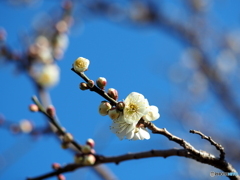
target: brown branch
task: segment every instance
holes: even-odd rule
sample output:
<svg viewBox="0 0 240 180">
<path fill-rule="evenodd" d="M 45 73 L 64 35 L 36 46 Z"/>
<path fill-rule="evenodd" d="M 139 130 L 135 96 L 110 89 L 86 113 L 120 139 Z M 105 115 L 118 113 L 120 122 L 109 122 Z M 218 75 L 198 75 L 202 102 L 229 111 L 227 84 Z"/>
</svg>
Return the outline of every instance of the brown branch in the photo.
<svg viewBox="0 0 240 180">
<path fill-rule="evenodd" d="M 103 90 L 102 90 L 95 85 L 91 88 L 90 87 L 90 91 L 94 91 L 95 92 L 104 98 L 108 101 L 113 105 L 116 105 L 118 102 L 112 98 Z M 83 72 L 81 73 L 76 72 L 72 67 L 71 70 L 81 77 L 85 82 L 88 82 L 90 80 Z"/>
<path fill-rule="evenodd" d="M 190 133 L 196 134 L 200 135 L 202 139 L 204 139 L 208 140 L 211 144 L 212 145 L 216 147 L 216 149 L 220 151 L 220 159 L 223 160 L 224 160 L 225 156 L 225 154 L 224 149 L 222 145 L 217 143 L 209 136 L 204 135 L 204 134 L 199 131 L 194 130 L 190 130 Z"/>
<path fill-rule="evenodd" d="M 135 159 L 139 159 L 153 157 L 162 157 L 166 158 L 171 156 L 175 156 L 190 157 L 190 155 L 188 151 L 184 149 L 170 149 L 168 150 L 153 150 L 144 152 L 136 153 L 129 153 L 124 155 L 107 157 L 103 156 L 96 155 L 97 160 L 94 166 L 99 164 L 106 163 L 114 163 L 118 164 L 123 161 Z M 78 168 L 86 167 L 86 166 L 75 164 L 69 164 L 57 170 L 40 176 L 33 178 L 27 178 L 27 180 L 40 180 L 61 174 L 67 172 L 73 171 L 77 169 Z"/>
<path fill-rule="evenodd" d="M 144 121 L 142 118 L 139 122 L 139 124 L 142 124 L 150 130 L 155 134 L 159 134 L 163 135 L 169 139 L 170 141 L 174 141 L 175 142 L 186 149 L 192 156 L 191 158 L 199 162 L 213 166 L 225 172 L 237 172 L 230 163 L 229 163 L 225 160 L 224 159 L 215 157 L 213 154 L 208 153 L 208 152 L 195 149 L 191 144 L 186 141 L 185 140 L 173 135 L 169 132 L 168 132 L 166 128 L 160 128 L 156 127 L 153 123 L 148 121 Z M 240 179 L 240 176 L 236 177 L 228 177 L 231 179 Z"/>
<path fill-rule="evenodd" d="M 40 112 L 44 114 L 48 119 L 51 124 L 55 127 L 56 127 L 57 130 L 60 135 L 64 136 L 66 133 L 63 129 L 58 123 L 56 119 L 48 114 L 41 104 L 38 100 L 36 96 L 33 96 L 32 99 L 34 102 L 38 107 Z M 82 148 L 81 145 L 80 145 L 74 140 L 73 139 L 70 143 L 78 150 L 81 152 Z"/>
</svg>

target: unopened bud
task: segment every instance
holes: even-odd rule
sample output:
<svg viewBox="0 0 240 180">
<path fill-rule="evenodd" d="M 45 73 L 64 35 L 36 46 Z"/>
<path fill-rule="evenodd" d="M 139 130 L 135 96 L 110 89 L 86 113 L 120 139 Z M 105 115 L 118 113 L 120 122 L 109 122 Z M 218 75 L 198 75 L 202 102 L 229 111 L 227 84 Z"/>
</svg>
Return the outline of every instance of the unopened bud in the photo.
<svg viewBox="0 0 240 180">
<path fill-rule="evenodd" d="M 52 166 L 53 169 L 56 170 L 61 168 L 61 165 L 58 163 L 53 163 Z"/>
<path fill-rule="evenodd" d="M 92 149 L 94 147 L 95 143 L 93 139 L 89 138 L 88 140 L 87 138 L 86 144 L 90 146 Z"/>
<path fill-rule="evenodd" d="M 85 83 L 83 82 L 79 84 L 79 88 L 82 90 L 86 90 L 89 89 L 88 85 Z"/>
<path fill-rule="evenodd" d="M 120 112 L 115 108 L 110 110 L 109 110 L 108 114 L 109 116 L 112 120 L 116 120 L 120 115 Z"/>
<path fill-rule="evenodd" d="M 51 105 L 47 107 L 46 111 L 49 116 L 53 117 L 57 114 L 56 113 L 54 106 Z"/>
<path fill-rule="evenodd" d="M 107 94 L 112 98 L 115 100 L 119 99 L 118 98 L 118 91 L 117 90 L 113 88 L 109 88 Z"/>
<path fill-rule="evenodd" d="M 63 138 L 63 142 L 67 143 L 71 143 L 69 142 L 73 141 L 73 137 L 72 134 L 68 133 L 67 133 L 65 134 L 64 134 Z"/>
<path fill-rule="evenodd" d="M 83 72 L 87 70 L 90 63 L 91 62 L 87 59 L 82 57 L 80 57 L 76 59 L 73 65 L 73 68 L 75 71 L 81 73 L 79 72 Z"/>
<path fill-rule="evenodd" d="M 106 78 L 102 77 L 99 77 L 96 82 L 97 85 L 100 89 L 104 89 L 105 85 L 106 87 L 107 82 Z"/>
<path fill-rule="evenodd" d="M 125 105 L 123 102 L 118 102 L 116 106 L 118 110 L 122 111 L 124 109 Z"/>
<path fill-rule="evenodd" d="M 74 162 L 78 164 L 81 164 L 83 161 L 83 157 L 80 155 L 78 154 L 74 156 Z"/>
<path fill-rule="evenodd" d="M 25 133 L 30 133 L 33 129 L 33 124 L 28 120 L 22 120 L 19 125 L 20 130 Z"/>
<path fill-rule="evenodd" d="M 91 153 L 94 154 L 97 152 L 93 149 L 91 149 Z"/>
<path fill-rule="evenodd" d="M 94 86 L 94 81 L 93 80 L 89 80 L 87 83 L 87 85 L 89 88 L 93 88 Z"/>
<path fill-rule="evenodd" d="M 82 152 L 85 153 L 90 153 L 91 151 L 91 147 L 89 145 L 86 145 L 82 146 Z"/>
<path fill-rule="evenodd" d="M 58 180 L 66 180 L 65 176 L 62 174 L 58 174 L 60 175 L 57 175 Z"/>
<path fill-rule="evenodd" d="M 63 142 L 61 145 L 62 149 L 67 149 L 69 144 L 70 143 Z"/>
<path fill-rule="evenodd" d="M 109 110 L 112 108 L 111 104 L 110 103 L 106 101 L 102 101 L 100 105 L 99 106 L 99 113 L 103 116 L 107 115 Z"/>
<path fill-rule="evenodd" d="M 36 104 L 32 104 L 29 106 L 29 110 L 33 112 L 35 112 L 39 111 L 39 109 L 37 105 Z"/>
<path fill-rule="evenodd" d="M 96 159 L 94 155 L 90 154 L 89 155 L 85 155 L 84 157 L 83 164 L 86 165 L 93 165 L 96 161 Z"/>
</svg>

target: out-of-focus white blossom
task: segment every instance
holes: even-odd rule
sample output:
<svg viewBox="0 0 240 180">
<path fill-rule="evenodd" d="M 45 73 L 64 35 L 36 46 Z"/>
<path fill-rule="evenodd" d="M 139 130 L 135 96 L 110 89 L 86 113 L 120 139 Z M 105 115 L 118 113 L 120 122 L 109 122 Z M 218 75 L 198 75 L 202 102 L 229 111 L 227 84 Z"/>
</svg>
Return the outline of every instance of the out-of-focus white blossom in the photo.
<svg viewBox="0 0 240 180">
<path fill-rule="evenodd" d="M 90 63 L 91 62 L 87 59 L 82 57 L 80 57 L 76 59 L 73 65 L 73 67 L 75 71 L 81 73 L 79 72 L 83 72 L 87 70 Z"/>
<path fill-rule="evenodd" d="M 22 132 L 27 133 L 31 132 L 33 129 L 33 124 L 28 120 L 22 120 L 19 125 L 20 128 Z"/>
<path fill-rule="evenodd" d="M 160 114 L 158 112 L 158 108 L 155 106 L 149 106 L 149 112 L 145 115 L 143 117 L 144 120 L 149 121 L 153 121 L 159 118 L 160 116 Z"/>
<path fill-rule="evenodd" d="M 47 87 L 54 86 L 59 81 L 60 71 L 59 67 L 55 64 L 41 64 L 35 63 L 37 64 L 34 64 L 30 71 L 30 73 L 33 78 L 36 82 L 42 86 Z"/>
<path fill-rule="evenodd" d="M 135 92 L 131 92 L 124 101 L 125 106 L 123 112 L 124 117 L 125 121 L 129 124 L 133 124 L 136 125 L 141 118 L 149 112 L 149 104 L 147 99 L 145 99 L 143 95 L 139 93 Z"/>
</svg>

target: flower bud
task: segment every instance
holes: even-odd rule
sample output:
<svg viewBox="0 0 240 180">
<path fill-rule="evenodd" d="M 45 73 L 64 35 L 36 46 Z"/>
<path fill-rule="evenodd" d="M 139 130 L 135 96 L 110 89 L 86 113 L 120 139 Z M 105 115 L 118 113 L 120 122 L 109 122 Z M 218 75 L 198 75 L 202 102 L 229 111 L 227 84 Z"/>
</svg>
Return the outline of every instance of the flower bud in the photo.
<svg viewBox="0 0 240 180">
<path fill-rule="evenodd" d="M 91 151 L 91 147 L 89 145 L 86 145 L 82 146 L 82 152 L 85 153 L 90 153 Z"/>
<path fill-rule="evenodd" d="M 19 125 L 21 131 L 25 133 L 30 133 L 33 129 L 33 124 L 28 120 L 22 120 Z"/>
<path fill-rule="evenodd" d="M 73 65 L 74 70 L 79 73 L 82 72 L 86 71 L 87 70 L 90 63 L 91 62 L 87 59 L 82 57 L 80 57 L 76 59 Z"/>
<path fill-rule="evenodd" d="M 93 165 L 95 163 L 96 159 L 94 155 L 90 154 L 89 155 L 85 155 L 84 157 L 83 164 L 86 165 Z"/>
<path fill-rule="evenodd" d="M 96 82 L 97 85 L 100 89 L 104 89 L 105 85 L 106 87 L 107 82 L 106 78 L 102 77 L 99 77 Z"/>
<path fill-rule="evenodd" d="M 71 143 L 69 142 L 73 141 L 73 137 L 72 134 L 68 133 L 67 133 L 65 134 L 64 134 L 63 138 L 63 142 L 67 143 Z"/>
<path fill-rule="evenodd" d="M 107 94 L 112 98 L 115 100 L 119 99 L 118 98 L 118 91 L 116 89 L 112 88 L 108 89 L 108 90 Z"/>
<path fill-rule="evenodd" d="M 79 88 L 82 90 L 86 90 L 89 89 L 88 85 L 85 83 L 83 82 L 79 84 Z"/>
<path fill-rule="evenodd" d="M 29 106 L 29 110 L 33 112 L 35 112 L 39 111 L 39 109 L 37 105 L 36 104 L 32 104 Z"/>
<path fill-rule="evenodd" d="M 113 120 L 117 119 L 120 115 L 120 112 L 115 108 L 110 110 L 109 110 L 108 114 L 111 119 Z"/>
<path fill-rule="evenodd" d="M 90 146 L 92 149 L 94 147 L 95 143 L 93 139 L 89 138 L 86 142 L 86 144 Z"/>
<path fill-rule="evenodd" d="M 64 142 L 63 141 L 61 145 L 62 149 L 67 149 L 69 144 L 69 143 Z"/>
<path fill-rule="evenodd" d="M 94 154 L 97 152 L 93 149 L 91 149 L 91 153 Z"/>
<path fill-rule="evenodd" d="M 124 102 L 118 102 L 116 106 L 118 110 L 122 111 L 123 110 L 125 106 Z"/>
<path fill-rule="evenodd" d="M 53 169 L 56 170 L 61 168 L 61 165 L 58 163 L 53 163 L 52 166 Z"/>
<path fill-rule="evenodd" d="M 75 163 L 80 164 L 83 162 L 83 157 L 78 155 L 75 155 L 74 160 Z"/>
<path fill-rule="evenodd" d="M 102 101 L 100 105 L 99 106 L 99 113 L 103 116 L 107 115 L 109 110 L 112 108 L 111 104 L 110 103 L 106 101 Z"/>
<path fill-rule="evenodd" d="M 56 114 L 56 112 L 54 107 L 55 106 L 49 105 L 46 110 L 47 114 L 52 117 L 54 117 Z"/>
<path fill-rule="evenodd" d="M 93 88 L 94 86 L 94 81 L 93 80 L 89 80 L 87 83 L 87 85 L 89 88 Z"/>
<path fill-rule="evenodd" d="M 60 175 L 57 175 L 58 180 L 66 180 L 65 176 L 62 174 L 58 174 Z"/>
</svg>

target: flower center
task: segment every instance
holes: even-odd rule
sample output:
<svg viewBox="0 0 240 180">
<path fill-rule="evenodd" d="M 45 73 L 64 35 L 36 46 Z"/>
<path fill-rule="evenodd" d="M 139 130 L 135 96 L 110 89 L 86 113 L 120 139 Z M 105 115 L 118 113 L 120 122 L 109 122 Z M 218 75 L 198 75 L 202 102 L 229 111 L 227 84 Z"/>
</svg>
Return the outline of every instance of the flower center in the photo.
<svg viewBox="0 0 240 180">
<path fill-rule="evenodd" d="M 137 112 L 138 108 L 135 104 L 130 104 L 128 110 L 128 112 L 132 114 L 133 113 Z"/>
<path fill-rule="evenodd" d="M 84 68 L 85 67 L 85 63 L 81 61 L 77 61 L 76 64 L 76 66 L 80 68 Z"/>
</svg>

